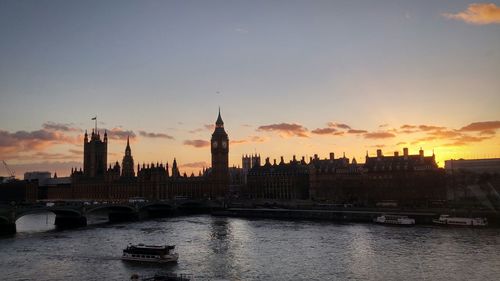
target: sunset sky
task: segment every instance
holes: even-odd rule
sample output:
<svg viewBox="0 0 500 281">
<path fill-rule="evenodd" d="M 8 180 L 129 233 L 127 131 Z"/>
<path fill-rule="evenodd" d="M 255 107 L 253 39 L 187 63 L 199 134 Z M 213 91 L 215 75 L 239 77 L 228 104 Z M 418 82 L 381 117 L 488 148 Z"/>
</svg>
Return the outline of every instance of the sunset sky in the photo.
<svg viewBox="0 0 500 281">
<path fill-rule="evenodd" d="M 415 154 L 421 146 L 429 156 L 434 151 L 440 166 L 449 158 L 500 158 L 500 2 L 442 1 L 97 1 L 10 1 L 0 0 L 0 160 L 5 160 L 20 179 L 25 171 L 42 170 L 68 175 L 71 167 L 82 167 L 84 129 L 91 130 L 94 124 L 91 118 L 97 115 L 99 130 L 109 130 L 108 162 L 122 161 L 127 135 L 131 137 L 132 154 L 136 163 L 171 162 L 176 157 L 182 172 L 197 171 L 210 163 L 209 142 L 219 107 L 230 139 L 230 165 L 241 165 L 241 155 L 255 153 L 271 158 L 318 155 L 323 158 L 330 152 L 363 162 L 367 151 L 373 156 L 380 147 L 387 155 L 406 147 Z M 1 165 L 0 175 L 6 175 L 6 170 Z"/>
</svg>

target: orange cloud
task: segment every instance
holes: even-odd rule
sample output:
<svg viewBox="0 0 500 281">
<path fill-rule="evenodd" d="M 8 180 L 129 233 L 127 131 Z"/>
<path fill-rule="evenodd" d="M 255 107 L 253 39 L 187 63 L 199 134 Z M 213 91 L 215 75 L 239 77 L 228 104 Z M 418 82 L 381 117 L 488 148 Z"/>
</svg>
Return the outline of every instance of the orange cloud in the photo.
<svg viewBox="0 0 500 281">
<path fill-rule="evenodd" d="M 485 121 L 483 122 L 475 122 L 461 128 L 460 131 L 484 131 L 500 129 L 500 121 Z"/>
<path fill-rule="evenodd" d="M 52 162 L 44 161 L 42 162 L 37 162 L 22 164 L 9 164 L 10 168 L 16 171 L 16 175 L 21 177 L 25 172 L 32 171 L 44 171 L 57 172 L 58 176 L 69 176 L 71 169 L 75 167 L 82 167 L 82 163 L 77 161 L 72 161 L 62 162 L 58 161 Z"/>
<path fill-rule="evenodd" d="M 29 131 L 19 131 L 12 133 L 0 129 L 0 153 L 5 159 L 21 152 L 26 152 L 44 149 L 51 145 L 67 143 L 74 144 L 79 142 L 78 137 L 69 136 L 61 132 L 42 129 L 41 130 Z"/>
<path fill-rule="evenodd" d="M 466 10 L 455 14 L 448 13 L 444 13 L 443 16 L 450 19 L 460 20 L 470 24 L 480 25 L 493 24 L 500 24 L 500 8 L 493 3 L 471 3 Z"/>
<path fill-rule="evenodd" d="M 395 137 L 395 135 L 389 132 L 372 132 L 370 133 L 365 133 L 363 136 L 367 139 L 377 139 L 390 138 Z"/>
<path fill-rule="evenodd" d="M 493 130 L 486 130 L 482 131 L 478 134 L 482 136 L 483 135 L 494 135 L 497 133 Z"/>
<path fill-rule="evenodd" d="M 207 167 L 209 167 L 209 164 L 203 161 L 199 162 L 193 162 L 180 165 L 181 168 L 188 168 L 201 169 Z"/>
<path fill-rule="evenodd" d="M 84 156 L 82 151 L 81 154 L 75 154 L 77 153 L 72 154 L 54 153 L 41 152 L 37 152 L 29 156 L 31 160 L 39 159 L 40 160 L 69 160 L 78 159 Z"/>
<path fill-rule="evenodd" d="M 420 138 L 411 142 L 412 145 L 422 142 L 426 142 L 433 141 L 437 139 L 438 138 L 433 136 L 430 136 L 426 137 Z"/>
<path fill-rule="evenodd" d="M 257 136 L 249 136 L 247 139 L 233 140 L 230 141 L 231 144 L 235 145 L 249 143 L 258 143 L 265 142 L 267 139 L 263 137 Z"/>
<path fill-rule="evenodd" d="M 244 139 L 240 140 L 231 140 L 230 143 L 231 144 L 235 145 L 240 144 L 248 143 L 248 141 Z"/>
<path fill-rule="evenodd" d="M 201 148 L 206 147 L 210 145 L 209 141 L 198 139 L 194 140 L 185 140 L 183 144 L 185 145 L 189 145 L 197 148 Z"/>
<path fill-rule="evenodd" d="M 321 135 L 326 135 L 331 134 L 337 132 L 337 129 L 330 127 L 328 128 L 318 128 L 314 130 L 311 131 L 311 133 Z"/>
<path fill-rule="evenodd" d="M 429 132 L 428 134 L 437 138 L 452 138 L 456 137 L 461 136 L 461 133 L 451 130 L 447 130 L 441 131 L 443 130 L 436 130 L 438 131 Z"/>
<path fill-rule="evenodd" d="M 446 127 L 442 127 L 431 125 L 419 125 L 418 128 L 422 131 L 426 131 L 441 130 L 446 129 Z"/>
<path fill-rule="evenodd" d="M 360 134 L 367 133 L 367 131 L 365 130 L 361 130 L 351 129 L 347 131 L 347 133 L 352 134 Z"/>
<path fill-rule="evenodd" d="M 267 141 L 267 138 L 258 136 L 251 136 L 250 139 L 250 141 L 256 143 L 263 142 Z"/>
<path fill-rule="evenodd" d="M 414 129 L 418 127 L 414 125 L 410 125 L 406 124 L 404 125 L 403 125 L 399 128 L 404 129 Z"/>
<path fill-rule="evenodd" d="M 464 146 L 469 144 L 470 143 L 480 142 L 484 140 L 491 139 L 493 136 L 478 137 L 465 135 L 462 135 L 461 137 L 454 139 L 454 142 L 450 143 L 444 144 L 444 146 Z"/>
<path fill-rule="evenodd" d="M 257 131 L 279 132 L 282 137 L 290 137 L 294 136 L 303 137 L 308 137 L 308 133 L 307 135 L 308 130 L 301 125 L 299 124 L 282 123 L 278 124 L 275 124 L 265 125 L 258 127 Z"/>
<path fill-rule="evenodd" d="M 330 127 L 338 128 L 343 129 L 351 129 L 351 127 L 349 125 L 341 123 L 328 122 L 327 125 Z"/>
</svg>

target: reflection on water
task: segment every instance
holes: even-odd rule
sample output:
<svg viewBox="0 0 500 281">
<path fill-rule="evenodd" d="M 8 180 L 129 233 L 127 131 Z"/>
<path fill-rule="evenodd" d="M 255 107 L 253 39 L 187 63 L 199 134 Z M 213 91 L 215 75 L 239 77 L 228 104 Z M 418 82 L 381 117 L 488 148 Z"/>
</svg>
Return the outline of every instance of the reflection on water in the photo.
<svg viewBox="0 0 500 281">
<path fill-rule="evenodd" d="M 328 223 L 301 221 L 253 220 L 200 216 L 182 217 L 123 224 L 102 224 L 105 216 L 88 219 L 98 224 L 75 230 L 56 231 L 53 226 L 54 216 L 50 213 L 25 216 L 17 221 L 18 235 L 0 239 L 0 271 L 4 280 L 128 280 L 131 274 L 150 275 L 159 272 L 192 273 L 200 279 L 255 280 L 402 280 L 498 280 L 500 276 L 500 229 L 456 229 L 432 227 L 420 227 L 400 228 L 368 224 L 343 225 Z M 178 264 L 163 265 L 130 263 L 120 261 L 121 250 L 129 243 L 175 244 L 180 255 Z"/>
</svg>

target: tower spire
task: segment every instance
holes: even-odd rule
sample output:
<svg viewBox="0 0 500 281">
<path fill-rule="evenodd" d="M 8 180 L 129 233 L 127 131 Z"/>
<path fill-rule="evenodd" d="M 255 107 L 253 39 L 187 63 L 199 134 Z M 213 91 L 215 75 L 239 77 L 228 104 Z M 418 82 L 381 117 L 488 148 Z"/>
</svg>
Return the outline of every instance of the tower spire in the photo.
<svg viewBox="0 0 500 281">
<path fill-rule="evenodd" d="M 224 125 L 224 123 L 221 117 L 220 107 L 219 106 L 218 117 L 216 121 L 216 126 L 217 128 L 225 126 Z"/>
</svg>

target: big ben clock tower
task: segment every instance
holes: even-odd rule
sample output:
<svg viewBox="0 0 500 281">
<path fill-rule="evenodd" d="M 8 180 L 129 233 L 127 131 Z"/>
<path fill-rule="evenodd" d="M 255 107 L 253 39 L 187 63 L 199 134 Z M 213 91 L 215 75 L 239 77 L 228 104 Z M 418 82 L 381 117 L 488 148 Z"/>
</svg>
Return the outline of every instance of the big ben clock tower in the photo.
<svg viewBox="0 0 500 281">
<path fill-rule="evenodd" d="M 211 145 L 212 167 L 212 178 L 214 182 L 216 188 L 215 192 L 217 196 L 224 196 L 228 188 L 229 181 L 228 162 L 229 143 L 228 136 L 224 129 L 224 123 L 221 116 L 219 107 L 219 112 L 214 131 L 211 138 Z"/>
</svg>

